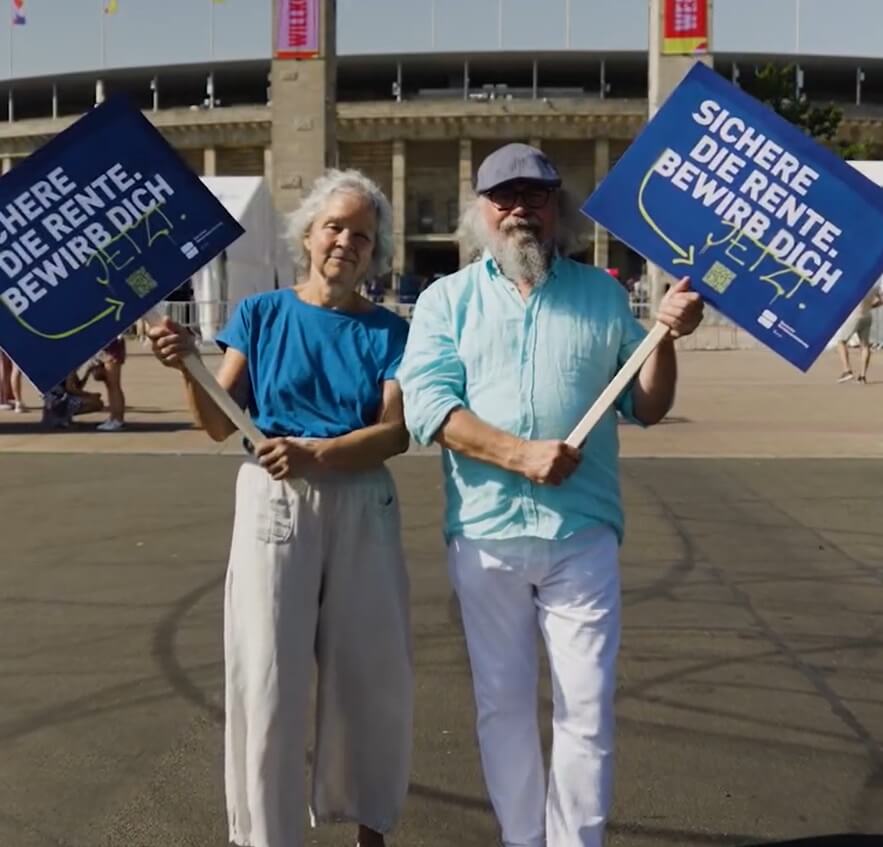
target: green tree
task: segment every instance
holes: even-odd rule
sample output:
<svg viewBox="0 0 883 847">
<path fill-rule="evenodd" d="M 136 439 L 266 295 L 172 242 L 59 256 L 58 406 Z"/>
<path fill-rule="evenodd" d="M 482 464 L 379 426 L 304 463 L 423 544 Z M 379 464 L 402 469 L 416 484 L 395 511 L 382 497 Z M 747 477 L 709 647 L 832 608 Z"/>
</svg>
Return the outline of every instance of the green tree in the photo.
<svg viewBox="0 0 883 847">
<path fill-rule="evenodd" d="M 868 157 L 866 145 L 859 143 L 849 143 L 838 139 L 837 134 L 843 119 L 843 111 L 832 103 L 825 105 L 811 103 L 803 92 L 797 94 L 797 73 L 794 64 L 781 67 L 768 64 L 756 70 L 746 89 L 755 97 L 768 105 L 781 116 L 845 159 L 864 159 Z"/>
</svg>

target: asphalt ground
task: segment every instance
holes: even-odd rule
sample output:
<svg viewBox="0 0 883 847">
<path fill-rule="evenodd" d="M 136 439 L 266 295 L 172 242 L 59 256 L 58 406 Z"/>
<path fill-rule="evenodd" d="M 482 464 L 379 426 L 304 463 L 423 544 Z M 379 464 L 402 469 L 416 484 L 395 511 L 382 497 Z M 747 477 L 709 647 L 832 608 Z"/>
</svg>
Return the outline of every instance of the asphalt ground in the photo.
<svg viewBox="0 0 883 847">
<path fill-rule="evenodd" d="M 679 382 L 675 408 L 662 424 L 645 430 L 635 426 L 620 426 L 621 454 L 627 457 L 764 458 L 883 458 L 880 411 L 883 406 L 883 352 L 873 354 L 868 385 L 835 382 L 841 368 L 832 352 L 825 353 L 808 373 L 802 373 L 767 350 L 722 350 L 718 351 L 683 351 L 679 356 Z M 94 429 L 107 415 L 103 412 L 78 418 L 70 429 L 48 430 L 40 426 L 39 398 L 26 386 L 26 400 L 32 410 L 24 414 L 0 411 L 0 453 L 211 454 L 239 455 L 241 448 L 237 437 L 218 445 L 192 426 L 179 375 L 161 366 L 134 341 L 123 372 L 128 405 L 125 431 L 104 434 Z M 222 357 L 206 354 L 206 366 L 216 370 Z M 101 384 L 89 383 L 88 390 L 103 391 Z M 411 453 L 425 452 L 412 443 Z"/>
<path fill-rule="evenodd" d="M 617 791 L 609 839 L 613 847 L 752 845 L 837 833 L 863 833 L 870 838 L 826 840 L 818 844 L 883 844 L 883 522 L 883 460 L 631 459 L 622 464 L 629 529 L 622 555 L 625 609 L 618 696 Z M 221 598 L 232 511 L 235 457 L 14 454 L 0 454 L 0 847 L 226 847 L 222 767 Z M 496 829 L 483 788 L 475 743 L 469 671 L 457 613 L 447 582 L 439 526 L 441 495 L 438 457 L 407 456 L 392 462 L 400 490 L 412 585 L 417 684 L 415 757 L 407 811 L 390 844 L 432 847 L 495 845 Z M 352 845 L 351 828 L 331 827 L 309 832 L 308 845 Z M 550 702 L 545 682 L 539 706 L 548 729 Z"/>
</svg>

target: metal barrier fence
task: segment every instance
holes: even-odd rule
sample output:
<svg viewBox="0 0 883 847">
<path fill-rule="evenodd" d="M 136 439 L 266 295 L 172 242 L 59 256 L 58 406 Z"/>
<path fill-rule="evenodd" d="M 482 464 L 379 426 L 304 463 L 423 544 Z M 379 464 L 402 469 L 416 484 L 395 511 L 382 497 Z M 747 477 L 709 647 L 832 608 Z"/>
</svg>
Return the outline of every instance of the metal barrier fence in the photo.
<svg viewBox="0 0 883 847">
<path fill-rule="evenodd" d="M 756 340 L 714 309 L 706 308 L 705 318 L 696 333 L 678 342 L 679 348 L 687 350 L 723 350 L 752 349 L 760 346 Z M 163 301 L 156 307 L 160 312 L 200 336 L 213 337 L 227 322 L 231 313 L 231 303 L 224 301 L 209 301 L 193 302 Z M 646 325 L 652 322 L 650 303 L 633 296 L 630 302 L 632 312 L 636 318 Z M 871 340 L 873 346 L 883 349 L 883 307 L 874 311 Z M 411 319 L 415 305 L 388 300 L 380 304 L 407 320 Z"/>
<path fill-rule="evenodd" d="M 232 304 L 226 301 L 162 301 L 155 306 L 157 312 L 170 318 L 181 326 L 185 327 L 198 336 L 208 335 L 212 336 L 226 324 L 232 312 Z M 138 327 L 133 327 L 132 332 L 138 331 Z"/>
<path fill-rule="evenodd" d="M 713 308 L 706 308 L 704 319 L 699 329 L 693 334 L 678 341 L 678 348 L 684 350 L 725 350 L 750 349 L 758 346 L 758 342 Z M 652 311 L 650 303 L 638 293 L 633 292 L 630 297 L 631 313 L 648 328 L 652 323 Z"/>
<path fill-rule="evenodd" d="M 234 304 L 226 301 L 192 301 L 188 302 L 168 301 L 161 301 L 156 308 L 159 312 L 198 335 L 204 334 L 206 328 L 213 326 L 215 333 L 226 324 L 232 313 Z M 409 321 L 415 305 L 386 300 L 380 304 Z"/>
<path fill-rule="evenodd" d="M 753 349 L 761 347 L 758 341 L 716 310 L 706 306 L 704 319 L 696 333 L 678 341 L 678 348 L 688 350 L 724 350 Z M 652 321 L 650 304 L 642 298 L 633 294 L 630 298 L 631 311 L 644 325 L 649 325 Z M 871 345 L 876 348 L 883 348 L 883 307 L 873 311 L 873 320 L 871 334 Z"/>
</svg>

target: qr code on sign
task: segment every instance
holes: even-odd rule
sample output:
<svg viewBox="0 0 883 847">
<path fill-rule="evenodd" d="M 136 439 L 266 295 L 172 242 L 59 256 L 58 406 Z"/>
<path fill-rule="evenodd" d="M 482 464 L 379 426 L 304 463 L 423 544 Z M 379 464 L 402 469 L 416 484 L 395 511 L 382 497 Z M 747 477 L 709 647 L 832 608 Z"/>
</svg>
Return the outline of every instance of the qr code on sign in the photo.
<svg viewBox="0 0 883 847">
<path fill-rule="evenodd" d="M 715 262 L 710 268 L 704 277 L 702 281 L 719 293 L 724 293 L 735 278 L 737 274 L 719 262 Z"/>
<path fill-rule="evenodd" d="M 126 281 L 129 286 L 138 296 L 143 298 L 157 287 L 157 282 L 147 270 L 146 268 L 142 266 L 136 270 L 127 277 Z"/>
</svg>

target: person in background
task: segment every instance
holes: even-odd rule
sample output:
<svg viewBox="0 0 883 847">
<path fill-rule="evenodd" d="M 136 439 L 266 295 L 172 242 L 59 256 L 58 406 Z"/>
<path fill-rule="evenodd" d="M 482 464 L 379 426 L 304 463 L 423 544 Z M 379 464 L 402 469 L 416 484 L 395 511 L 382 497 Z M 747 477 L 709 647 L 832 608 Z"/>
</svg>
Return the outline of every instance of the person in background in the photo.
<svg viewBox="0 0 883 847">
<path fill-rule="evenodd" d="M 838 382 L 842 383 L 856 379 L 859 384 L 866 384 L 869 365 L 871 358 L 871 332 L 873 320 L 873 310 L 879 307 L 883 301 L 879 281 L 868 292 L 851 314 L 843 326 L 838 336 L 837 348 L 842 370 Z M 848 344 L 854 334 L 858 339 L 860 351 L 859 371 L 857 378 L 852 369 Z"/>
<path fill-rule="evenodd" d="M 225 352 L 217 380 L 251 415 L 266 438 L 240 469 L 225 598 L 226 784 L 230 840 L 254 847 L 301 847 L 307 708 L 314 661 L 319 666 L 311 812 L 315 819 L 358 823 L 358 847 L 380 847 L 401 813 L 408 785 L 413 694 L 407 578 L 401 541 L 398 499 L 386 460 L 408 448 L 398 371 L 408 331 L 407 322 L 358 294 L 366 280 L 389 271 L 393 250 L 391 207 L 379 188 L 360 172 L 331 170 L 319 179 L 290 221 L 289 236 L 298 274 L 294 286 L 245 298 L 218 339 Z M 185 372 L 186 388 L 196 420 L 215 441 L 231 436 L 235 427 Z M 181 368 L 181 353 L 196 350 L 191 336 L 167 318 L 150 332 L 156 355 L 165 365 Z"/>
<path fill-rule="evenodd" d="M 28 411 L 23 399 L 22 372 L 4 352 L 0 351 L 0 410 L 10 410 L 20 413 Z"/>
<path fill-rule="evenodd" d="M 490 154 L 478 169 L 475 199 L 462 216 L 460 234 L 465 247 L 478 247 L 478 260 L 436 283 L 417 300 L 401 374 L 407 425 L 420 445 L 435 441 L 443 447 L 449 573 L 459 601 L 473 678 L 479 745 L 485 779 L 506 847 L 600 847 L 612 796 L 615 670 L 620 628 L 619 545 L 624 534 L 618 475 L 617 416 L 611 407 L 579 450 L 563 441 L 643 339 L 646 332 L 631 314 L 625 290 L 608 272 L 569 260 L 575 224 L 557 169 L 539 149 L 513 143 Z M 677 373 L 673 338 L 693 331 L 701 319 L 702 301 L 682 279 L 663 300 L 657 316 L 671 331 L 616 405 L 625 417 L 648 426 L 661 420 L 672 404 Z M 538 633 L 544 640 L 553 678 L 553 738 L 547 791 L 537 714 Z"/>
<path fill-rule="evenodd" d="M 11 411 L 13 408 L 13 403 L 11 383 L 12 362 L 5 352 L 0 349 L 0 411 Z"/>
<path fill-rule="evenodd" d="M 96 427 L 99 431 L 108 432 L 116 432 L 122 430 L 125 426 L 125 417 L 126 401 L 122 386 L 122 369 L 126 359 L 126 347 L 123 336 L 118 336 L 103 349 L 96 359 L 102 367 L 94 372 L 94 378 L 104 382 L 106 388 L 107 400 L 108 418 Z"/>
<path fill-rule="evenodd" d="M 43 397 L 42 425 L 52 429 L 67 429 L 75 416 L 103 411 L 104 405 L 99 393 L 85 391 L 84 387 L 92 370 L 91 366 L 81 378 L 76 371 L 71 372 L 63 381 L 48 391 Z"/>
</svg>

